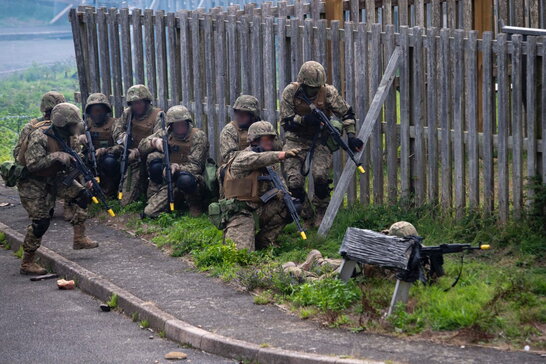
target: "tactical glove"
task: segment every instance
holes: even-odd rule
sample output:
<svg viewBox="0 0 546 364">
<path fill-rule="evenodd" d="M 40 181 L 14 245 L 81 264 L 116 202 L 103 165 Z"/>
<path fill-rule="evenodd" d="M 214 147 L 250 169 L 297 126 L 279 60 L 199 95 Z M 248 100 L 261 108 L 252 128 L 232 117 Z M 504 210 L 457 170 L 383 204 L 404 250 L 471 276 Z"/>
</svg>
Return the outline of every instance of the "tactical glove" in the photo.
<svg viewBox="0 0 546 364">
<path fill-rule="evenodd" d="M 71 165 L 73 159 L 72 158 L 68 153 L 62 152 L 55 152 L 50 154 L 50 156 L 51 160 L 59 163 L 63 165 L 64 166 L 70 166 L 70 163 Z"/>
<path fill-rule="evenodd" d="M 292 149 L 284 151 L 285 153 L 285 158 L 294 158 L 298 156 L 302 151 L 302 149 L 300 148 L 296 148 Z"/>
<path fill-rule="evenodd" d="M 134 162 L 138 160 L 140 156 L 140 154 L 137 148 L 133 148 L 135 149 L 129 149 L 128 158 L 128 162 L 130 163 Z"/>
<path fill-rule="evenodd" d="M 354 134 L 350 133 L 352 134 L 348 134 L 348 145 L 353 152 L 358 152 L 362 150 L 364 144 L 363 141 L 358 138 L 355 137 Z"/>
<path fill-rule="evenodd" d="M 97 159 L 101 158 L 105 153 L 106 155 L 107 149 L 108 148 L 100 148 L 95 150 L 95 155 Z"/>
<path fill-rule="evenodd" d="M 303 116 L 303 123 L 306 125 L 316 127 L 320 126 L 321 122 L 321 119 L 313 112 Z"/>
<path fill-rule="evenodd" d="M 155 137 L 154 137 L 151 142 L 152 145 L 157 151 L 162 152 L 163 152 L 163 141 L 161 138 Z"/>
</svg>

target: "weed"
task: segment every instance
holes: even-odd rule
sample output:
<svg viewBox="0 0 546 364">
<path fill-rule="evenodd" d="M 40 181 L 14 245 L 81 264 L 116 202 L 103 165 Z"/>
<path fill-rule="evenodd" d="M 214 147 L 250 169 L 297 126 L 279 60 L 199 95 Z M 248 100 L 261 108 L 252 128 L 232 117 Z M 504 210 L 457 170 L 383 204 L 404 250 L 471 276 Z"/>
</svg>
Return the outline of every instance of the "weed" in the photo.
<svg viewBox="0 0 546 364">
<path fill-rule="evenodd" d="M 143 320 L 139 322 L 139 325 L 141 329 L 146 329 L 150 327 L 149 321 L 147 320 Z"/>
<path fill-rule="evenodd" d="M 265 305 L 270 303 L 273 302 L 273 298 L 271 292 L 269 291 L 264 291 L 259 294 L 255 296 L 254 296 L 253 300 L 254 304 L 261 305 Z"/>
<path fill-rule="evenodd" d="M 133 312 L 135 313 L 132 313 L 131 318 L 133 322 L 138 322 L 139 318 L 139 314 L 137 312 Z"/>
<path fill-rule="evenodd" d="M 158 332 L 158 336 L 163 339 L 166 338 L 166 332 L 162 330 Z"/>
<path fill-rule="evenodd" d="M 114 309 L 118 307 L 118 295 L 113 293 L 108 302 L 107 300 L 106 304 L 111 308 Z"/>
<path fill-rule="evenodd" d="M 24 251 L 22 245 L 21 245 L 18 250 L 13 253 L 17 258 L 22 259 L 24 254 Z"/>
</svg>

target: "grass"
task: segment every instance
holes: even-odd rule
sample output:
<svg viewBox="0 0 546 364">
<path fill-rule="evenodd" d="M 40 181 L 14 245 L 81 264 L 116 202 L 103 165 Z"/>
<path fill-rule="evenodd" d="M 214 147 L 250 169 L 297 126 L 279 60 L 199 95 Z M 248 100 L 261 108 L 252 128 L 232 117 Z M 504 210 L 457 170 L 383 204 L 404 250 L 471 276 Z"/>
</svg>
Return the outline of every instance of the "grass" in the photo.
<svg viewBox="0 0 546 364">
<path fill-rule="evenodd" d="M 146 329 L 150 327 L 150 324 L 148 320 L 141 320 L 139 323 L 139 325 L 142 329 Z"/>
<path fill-rule="evenodd" d="M 15 257 L 19 258 L 17 259 L 22 259 L 24 254 L 23 246 L 21 245 L 18 250 L 13 253 Z"/>
<path fill-rule="evenodd" d="M 118 307 L 118 296 L 117 294 L 113 294 L 110 298 L 110 300 L 105 303 L 111 308 L 114 309 Z"/>
</svg>

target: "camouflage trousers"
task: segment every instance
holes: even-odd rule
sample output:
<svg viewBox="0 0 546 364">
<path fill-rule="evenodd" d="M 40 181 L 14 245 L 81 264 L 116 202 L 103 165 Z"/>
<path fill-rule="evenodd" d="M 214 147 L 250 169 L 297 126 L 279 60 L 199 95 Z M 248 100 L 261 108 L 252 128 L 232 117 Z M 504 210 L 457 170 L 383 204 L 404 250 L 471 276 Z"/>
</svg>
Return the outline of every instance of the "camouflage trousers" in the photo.
<svg viewBox="0 0 546 364">
<path fill-rule="evenodd" d="M 289 214 L 283 201 L 279 199 L 274 199 L 253 211 L 254 214 L 250 210 L 244 210 L 238 213 L 230 219 L 224 231 L 224 238 L 229 239 L 236 243 L 237 249 L 247 249 L 250 251 L 257 249 L 261 249 L 274 244 L 277 237 L 289 221 Z M 256 229 L 254 215 L 258 215 L 259 231 L 256 235 Z"/>
<path fill-rule="evenodd" d="M 321 143 L 316 143 L 314 153 L 312 160 L 310 173 L 313 177 L 315 188 L 315 195 L 311 203 L 318 210 L 325 210 L 329 204 L 330 198 L 328 187 L 331 182 L 330 177 L 333 159 L 332 153 L 327 146 Z M 307 150 L 299 154 L 297 158 L 293 158 L 287 159 L 284 163 L 284 170 L 286 177 L 287 188 L 291 191 L 305 188 L 305 176 L 302 175 L 302 166 L 303 166 L 312 142 L 306 139 L 287 138 L 282 150 L 288 150 L 298 148 Z M 312 214 L 307 198 L 304 204 L 304 211 L 302 211 L 302 217 L 307 220 Z"/>
<path fill-rule="evenodd" d="M 121 206 L 125 206 L 131 203 L 136 201 L 142 196 L 146 193 L 148 186 L 148 174 L 146 168 L 146 164 L 143 162 L 136 162 L 130 164 L 127 169 L 126 175 L 122 189 L 123 194 L 121 202 Z"/>
<path fill-rule="evenodd" d="M 148 196 L 148 200 L 144 210 L 145 215 L 149 217 L 157 217 L 160 213 L 169 211 L 168 192 L 167 184 L 159 185 L 150 181 L 147 194 Z M 175 187 L 173 191 L 175 206 L 175 210 L 180 210 L 185 203 L 188 207 L 195 204 L 202 204 L 202 199 L 204 188 L 204 183 L 201 176 L 196 176 L 198 183 L 197 190 L 191 194 L 186 194 Z"/>
<path fill-rule="evenodd" d="M 31 220 L 40 220 L 51 219 L 57 198 L 69 201 L 77 197 L 80 192 L 83 188 L 83 186 L 74 181 L 72 185 L 67 187 L 59 183 L 52 183 L 48 182 L 44 179 L 37 179 L 32 177 L 19 181 L 17 186 L 19 193 L 21 202 L 28 214 Z M 41 237 L 34 237 L 32 224 L 27 227 L 27 235 L 23 243 L 23 249 L 28 252 L 32 252 L 39 248 L 41 244 Z M 71 225 L 82 224 L 87 219 L 87 211 L 74 204 L 74 212 L 70 221 Z"/>
</svg>

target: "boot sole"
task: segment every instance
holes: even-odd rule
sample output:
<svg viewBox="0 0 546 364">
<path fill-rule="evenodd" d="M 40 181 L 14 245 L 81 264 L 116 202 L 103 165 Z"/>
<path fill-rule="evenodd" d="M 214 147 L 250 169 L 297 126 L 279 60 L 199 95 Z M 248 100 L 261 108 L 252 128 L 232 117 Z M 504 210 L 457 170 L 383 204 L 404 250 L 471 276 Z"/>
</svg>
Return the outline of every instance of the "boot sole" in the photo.
<svg viewBox="0 0 546 364">
<path fill-rule="evenodd" d="M 73 246 L 73 250 L 78 250 L 91 249 L 98 248 L 99 246 L 98 244 L 97 246 L 89 247 L 79 247 Z"/>
</svg>

